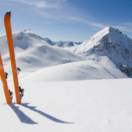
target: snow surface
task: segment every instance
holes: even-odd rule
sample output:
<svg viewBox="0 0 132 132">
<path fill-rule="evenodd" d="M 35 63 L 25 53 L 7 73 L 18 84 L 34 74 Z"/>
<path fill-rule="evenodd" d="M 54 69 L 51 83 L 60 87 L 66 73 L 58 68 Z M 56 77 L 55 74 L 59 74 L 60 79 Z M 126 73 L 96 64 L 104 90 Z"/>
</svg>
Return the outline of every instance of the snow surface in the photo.
<svg viewBox="0 0 132 132">
<path fill-rule="evenodd" d="M 128 77 L 126 76 L 122 73 L 112 64 L 111 63 L 107 58 L 99 58 L 102 59 L 98 62 L 94 61 L 95 60 L 90 60 L 75 62 L 64 64 L 59 65 L 46 68 L 41 69 L 36 72 L 30 74 L 27 78 L 31 78 L 31 79 L 35 77 L 36 76 L 35 80 L 48 81 L 62 81 L 75 80 L 79 80 L 96 79 L 102 79 L 106 78 L 110 79 L 115 78 L 124 78 Z M 42 73 L 43 77 L 41 75 Z"/>
<path fill-rule="evenodd" d="M 13 132 L 21 132 L 25 131 L 36 132 L 40 131 L 59 132 L 81 132 L 85 131 L 96 132 L 131 132 L 132 128 L 132 106 L 131 108 L 132 100 L 132 90 L 131 85 L 132 81 L 131 79 L 107 80 L 76 81 L 64 82 L 43 82 L 42 80 L 36 79 L 39 77 L 35 76 L 28 79 L 27 78 L 22 80 L 21 83 L 25 89 L 25 94 L 22 105 L 16 105 L 14 104 L 10 106 L 6 105 L 2 99 L 3 99 L 1 95 L 1 101 L 0 108 L 0 118 L 1 116 L 0 125 L 0 130 L 6 132 L 8 131 Z M 41 74 L 41 75 L 43 79 L 44 74 Z"/>
</svg>

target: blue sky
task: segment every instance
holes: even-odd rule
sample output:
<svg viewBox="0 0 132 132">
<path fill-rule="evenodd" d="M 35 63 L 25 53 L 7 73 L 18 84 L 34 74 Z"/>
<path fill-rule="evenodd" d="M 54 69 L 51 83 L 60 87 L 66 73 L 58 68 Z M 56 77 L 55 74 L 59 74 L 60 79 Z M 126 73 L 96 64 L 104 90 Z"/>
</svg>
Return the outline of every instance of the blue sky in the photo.
<svg viewBox="0 0 132 132">
<path fill-rule="evenodd" d="M 0 33 L 4 35 L 3 20 L 3 16 L 6 11 L 12 11 L 12 16 L 13 32 L 18 32 L 27 29 L 44 37 L 48 37 L 54 40 L 69 40 L 82 41 L 87 39 L 93 34 L 103 28 L 107 26 L 113 26 L 120 29 L 130 36 L 132 37 L 132 1 L 130 0 L 0 0 Z"/>
</svg>

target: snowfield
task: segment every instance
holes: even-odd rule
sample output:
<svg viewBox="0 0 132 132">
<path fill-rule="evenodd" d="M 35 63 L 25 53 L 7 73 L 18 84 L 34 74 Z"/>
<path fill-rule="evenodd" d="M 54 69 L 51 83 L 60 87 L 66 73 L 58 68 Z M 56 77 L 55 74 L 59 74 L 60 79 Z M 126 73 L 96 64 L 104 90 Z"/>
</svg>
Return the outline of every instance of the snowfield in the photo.
<svg viewBox="0 0 132 132">
<path fill-rule="evenodd" d="M 55 66 L 47 67 L 49 68 L 44 68 L 35 72 L 30 74 L 30 75 L 25 78 L 27 78 L 34 79 L 32 78 L 36 77 L 35 80 L 48 81 L 62 81 L 75 80 L 79 80 L 96 79 L 101 79 L 105 78 L 109 79 L 116 78 L 126 78 L 128 77 L 115 67 L 115 65 L 111 64 L 111 62 L 105 58 L 100 58 L 100 61 L 98 62 L 93 60 L 89 60 L 76 62 L 68 63 Z"/>
<path fill-rule="evenodd" d="M 40 132 L 44 131 L 49 132 L 131 132 L 132 130 L 132 87 L 131 89 L 132 79 L 127 78 L 132 76 L 132 40 L 118 30 L 110 27 L 107 27 L 96 34 L 86 41 L 81 44 L 76 42 L 54 42 L 47 38 L 43 38 L 32 33 L 24 33 L 26 32 L 17 33 L 13 35 L 17 66 L 21 68 L 22 72 L 19 73 L 20 86 L 26 91 L 21 105 L 15 105 L 15 95 L 13 98 L 13 104 L 9 106 L 5 104 L 5 100 L 2 85 L 0 82 L 0 131 L 5 132 L 9 131 L 12 132 Z M 5 37 L 4 36 L 0 38 L 0 48 L 4 62 L 5 71 L 9 73 L 8 81 L 10 89 L 14 92 L 11 73 L 11 69 L 9 61 L 9 56 Z"/>
<path fill-rule="evenodd" d="M 14 105 L 9 106 L 4 103 L 0 105 L 1 110 L 0 111 L 0 118 L 1 116 L 0 125 L 1 123 L 0 129 L 1 131 L 20 132 L 26 131 L 35 132 L 39 131 L 60 132 L 81 132 L 85 131 L 96 132 L 130 132 L 132 129 L 132 106 L 131 108 L 132 100 L 132 90 L 131 86 L 132 80 L 130 79 L 108 80 L 99 80 L 60 82 L 44 82 L 38 79 L 36 80 L 37 77 L 31 77 L 33 78 L 23 80 L 21 83 L 25 89 L 25 94 L 22 105 Z"/>
</svg>

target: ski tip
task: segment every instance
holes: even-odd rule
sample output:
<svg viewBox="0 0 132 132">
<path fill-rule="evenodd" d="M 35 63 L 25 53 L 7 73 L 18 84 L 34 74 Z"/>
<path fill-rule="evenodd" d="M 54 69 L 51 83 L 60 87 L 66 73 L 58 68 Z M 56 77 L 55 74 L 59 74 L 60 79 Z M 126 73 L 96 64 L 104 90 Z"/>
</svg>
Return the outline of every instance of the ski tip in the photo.
<svg viewBox="0 0 132 132">
<path fill-rule="evenodd" d="M 5 16 L 11 16 L 11 11 L 9 11 L 5 13 Z"/>
</svg>

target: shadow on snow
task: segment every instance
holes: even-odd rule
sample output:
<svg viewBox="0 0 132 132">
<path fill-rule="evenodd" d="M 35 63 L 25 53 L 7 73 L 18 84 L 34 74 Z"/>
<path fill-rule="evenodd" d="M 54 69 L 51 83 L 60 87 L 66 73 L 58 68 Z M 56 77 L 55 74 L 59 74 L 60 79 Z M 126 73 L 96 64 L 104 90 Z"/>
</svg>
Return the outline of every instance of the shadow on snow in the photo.
<svg viewBox="0 0 132 132">
<path fill-rule="evenodd" d="M 36 108 L 35 106 L 30 106 L 29 103 L 24 103 L 20 105 L 32 111 L 37 113 L 46 118 L 54 122 L 64 124 L 74 124 L 72 122 L 68 122 L 60 119 L 49 114 Z M 22 123 L 31 124 L 38 124 L 38 123 L 34 121 L 27 115 L 21 110 L 20 111 L 19 106 L 15 106 L 13 103 L 11 106 L 10 104 L 10 107 L 14 112 Z"/>
<path fill-rule="evenodd" d="M 30 124 L 36 124 L 38 123 L 34 121 L 27 115 L 22 111 L 19 109 L 19 106 L 15 106 L 13 103 L 11 106 L 10 104 L 10 107 L 14 112 L 17 116 L 19 120 L 23 123 Z"/>
<path fill-rule="evenodd" d="M 45 112 L 38 109 L 34 106 L 29 106 L 29 103 L 24 103 L 20 105 L 22 105 L 22 106 L 27 108 L 41 115 L 54 122 L 58 123 L 69 124 L 74 124 L 72 122 L 68 122 L 55 117 Z"/>
</svg>

